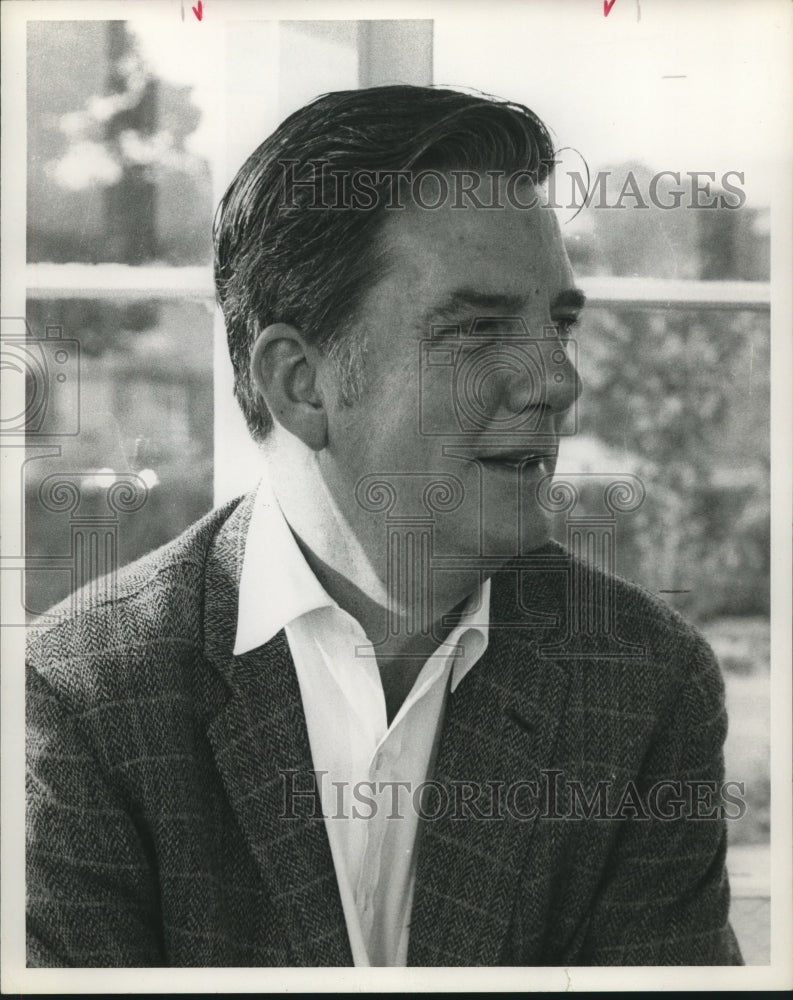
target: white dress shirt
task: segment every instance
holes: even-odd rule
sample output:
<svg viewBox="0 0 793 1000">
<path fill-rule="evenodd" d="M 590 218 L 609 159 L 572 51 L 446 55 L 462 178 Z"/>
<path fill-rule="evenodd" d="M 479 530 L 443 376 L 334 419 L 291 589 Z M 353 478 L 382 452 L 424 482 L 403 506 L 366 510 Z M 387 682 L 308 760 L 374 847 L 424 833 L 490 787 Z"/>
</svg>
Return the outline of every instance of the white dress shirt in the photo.
<svg viewBox="0 0 793 1000">
<path fill-rule="evenodd" d="M 461 619 L 444 644 L 427 660 L 390 727 L 387 723 L 385 698 L 373 647 L 358 622 L 326 593 L 307 563 L 266 480 L 260 486 L 246 541 L 240 585 L 235 656 L 259 647 L 284 628 L 295 665 L 306 718 L 309 742 L 355 966 L 405 966 L 415 874 L 416 843 L 421 789 L 432 767 L 447 689 L 454 689 L 483 653 L 488 643 L 490 580 L 470 596 Z M 427 814 L 432 815 L 440 799 L 425 789 Z"/>
</svg>

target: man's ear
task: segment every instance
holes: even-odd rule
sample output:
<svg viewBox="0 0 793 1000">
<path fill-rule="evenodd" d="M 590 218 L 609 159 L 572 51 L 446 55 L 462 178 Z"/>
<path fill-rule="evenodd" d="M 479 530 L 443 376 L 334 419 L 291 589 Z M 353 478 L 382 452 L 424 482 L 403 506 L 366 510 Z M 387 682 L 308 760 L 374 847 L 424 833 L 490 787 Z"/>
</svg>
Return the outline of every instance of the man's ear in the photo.
<svg viewBox="0 0 793 1000">
<path fill-rule="evenodd" d="M 322 450 L 327 444 L 327 416 L 317 374 L 318 353 L 307 344 L 300 330 L 288 324 L 275 323 L 262 330 L 254 345 L 251 358 L 251 374 L 254 385 L 262 396 L 275 421 L 300 439 L 314 451 Z"/>
</svg>

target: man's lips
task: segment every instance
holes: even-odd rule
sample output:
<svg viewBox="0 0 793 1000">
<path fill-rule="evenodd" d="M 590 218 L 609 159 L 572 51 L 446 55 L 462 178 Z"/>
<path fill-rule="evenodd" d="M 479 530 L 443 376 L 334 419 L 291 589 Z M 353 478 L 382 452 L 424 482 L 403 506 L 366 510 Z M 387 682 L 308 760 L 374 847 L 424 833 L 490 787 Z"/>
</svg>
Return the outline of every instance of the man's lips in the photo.
<svg viewBox="0 0 793 1000">
<path fill-rule="evenodd" d="M 558 448 L 545 449 L 533 451 L 498 450 L 477 456 L 482 463 L 518 468 L 535 466 L 548 460 L 556 460 L 558 453 Z"/>
</svg>

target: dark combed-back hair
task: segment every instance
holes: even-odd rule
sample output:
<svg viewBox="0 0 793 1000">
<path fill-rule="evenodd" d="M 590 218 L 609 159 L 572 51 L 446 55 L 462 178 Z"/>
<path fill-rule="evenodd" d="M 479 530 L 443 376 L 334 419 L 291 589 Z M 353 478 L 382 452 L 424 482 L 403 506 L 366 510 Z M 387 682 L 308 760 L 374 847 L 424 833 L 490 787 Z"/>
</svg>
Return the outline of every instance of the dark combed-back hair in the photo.
<svg viewBox="0 0 793 1000">
<path fill-rule="evenodd" d="M 543 122 L 525 106 L 482 95 L 437 88 L 399 85 L 325 94 L 291 115 L 249 156 L 220 202 L 214 226 L 216 291 L 225 319 L 237 398 L 255 440 L 264 440 L 272 426 L 272 419 L 250 378 L 250 352 L 260 331 L 275 321 L 298 327 L 309 342 L 338 361 L 341 385 L 354 367 L 344 352 L 362 297 L 386 271 L 387 255 L 376 239 L 387 214 L 388 198 L 383 194 L 370 210 L 338 205 L 339 177 L 365 171 L 375 173 L 429 170 L 525 171 L 541 185 L 553 168 L 553 143 Z M 307 182 L 320 176 L 316 163 L 322 163 L 320 198 Z"/>
</svg>

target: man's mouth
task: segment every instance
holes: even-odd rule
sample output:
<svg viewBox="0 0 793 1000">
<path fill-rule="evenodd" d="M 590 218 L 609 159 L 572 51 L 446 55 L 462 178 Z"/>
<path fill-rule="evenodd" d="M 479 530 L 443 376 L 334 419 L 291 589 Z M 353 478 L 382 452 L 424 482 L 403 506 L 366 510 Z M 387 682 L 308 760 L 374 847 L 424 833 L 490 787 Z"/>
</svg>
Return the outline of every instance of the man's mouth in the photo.
<svg viewBox="0 0 793 1000">
<path fill-rule="evenodd" d="M 549 472 L 558 455 L 558 447 L 534 451 L 499 450 L 479 456 L 479 461 L 488 466 L 513 469 L 517 471 L 529 471 L 544 466 L 545 470 Z"/>
</svg>

